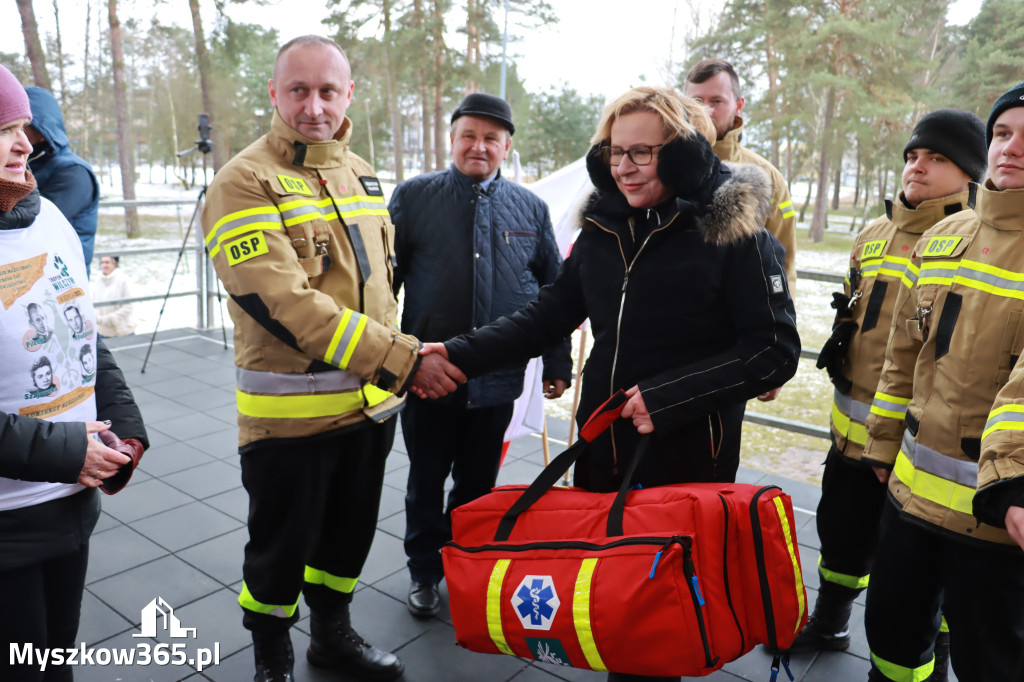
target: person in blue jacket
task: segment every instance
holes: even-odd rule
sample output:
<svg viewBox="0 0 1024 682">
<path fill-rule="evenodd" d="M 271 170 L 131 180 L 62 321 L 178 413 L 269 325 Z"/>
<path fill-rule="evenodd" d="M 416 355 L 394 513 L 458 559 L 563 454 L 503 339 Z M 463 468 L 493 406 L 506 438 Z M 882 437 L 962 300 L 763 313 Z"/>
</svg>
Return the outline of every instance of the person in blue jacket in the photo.
<svg viewBox="0 0 1024 682">
<path fill-rule="evenodd" d="M 63 114 L 57 101 L 49 91 L 38 87 L 30 86 L 25 88 L 29 98 L 33 119 L 25 131 L 33 148 L 29 161 L 29 166 L 42 196 L 53 202 L 72 225 L 80 240 L 88 274 L 92 258 L 97 227 L 98 205 L 100 193 L 98 181 L 89 163 L 70 150 Z"/>
</svg>

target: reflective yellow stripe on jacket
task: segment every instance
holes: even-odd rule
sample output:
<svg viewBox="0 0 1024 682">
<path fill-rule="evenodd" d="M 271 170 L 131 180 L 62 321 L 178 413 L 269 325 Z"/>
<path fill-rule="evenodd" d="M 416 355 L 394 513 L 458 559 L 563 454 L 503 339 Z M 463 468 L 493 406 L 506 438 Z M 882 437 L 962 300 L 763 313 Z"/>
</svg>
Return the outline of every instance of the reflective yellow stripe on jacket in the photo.
<svg viewBox="0 0 1024 682">
<path fill-rule="evenodd" d="M 911 398 L 905 398 L 886 394 L 881 392 L 877 392 L 874 397 L 870 410 L 872 414 L 895 419 L 905 419 L 906 414 Z"/>
<path fill-rule="evenodd" d="M 1006 404 L 992 410 L 989 415 L 982 437 L 983 440 L 996 431 L 1011 431 L 1024 430 L 1024 405 L 1014 404 Z"/>
<path fill-rule="evenodd" d="M 865 423 L 871 408 L 869 404 L 855 400 L 851 396 L 841 393 L 837 388 L 834 392 L 834 399 L 831 418 L 833 426 L 839 434 L 857 445 L 864 446 L 867 441 L 867 433 Z"/>
<path fill-rule="evenodd" d="M 902 446 L 897 456 L 893 472 L 910 490 L 910 494 L 939 505 L 967 515 L 973 515 L 973 498 L 977 484 L 977 464 L 971 461 L 959 460 L 917 443 L 909 433 L 905 433 Z"/>
<path fill-rule="evenodd" d="M 236 392 L 237 408 L 240 413 L 249 417 L 270 419 L 287 418 L 299 419 L 336 416 L 382 403 L 393 394 L 365 383 L 358 377 L 342 370 L 301 374 L 287 374 L 255 371 L 236 368 Z"/>
<path fill-rule="evenodd" d="M 958 284 L 983 291 L 990 294 L 1009 298 L 1024 299 L 1024 274 L 965 259 L 957 262 L 943 261 L 922 263 L 918 285 L 933 284 L 949 286 L 953 284 Z"/>
</svg>

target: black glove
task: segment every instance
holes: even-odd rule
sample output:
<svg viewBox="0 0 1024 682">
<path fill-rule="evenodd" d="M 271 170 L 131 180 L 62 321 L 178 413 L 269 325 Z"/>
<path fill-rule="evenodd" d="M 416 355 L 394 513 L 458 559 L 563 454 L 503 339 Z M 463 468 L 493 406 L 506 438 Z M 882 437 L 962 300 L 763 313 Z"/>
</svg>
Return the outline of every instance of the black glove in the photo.
<svg viewBox="0 0 1024 682">
<path fill-rule="evenodd" d="M 721 162 L 713 152 L 711 144 L 700 133 L 695 133 L 688 139 L 677 137 L 664 144 L 658 153 L 657 174 L 662 183 L 677 197 L 703 206 L 709 203 L 717 184 Z"/>
<path fill-rule="evenodd" d="M 586 165 L 591 181 L 597 189 L 605 193 L 611 194 L 619 192 L 617 185 L 610 171 L 610 168 L 604 160 L 601 148 L 605 144 L 601 143 L 597 143 L 591 147 L 586 156 Z"/>
<path fill-rule="evenodd" d="M 834 292 L 831 305 L 836 311 L 836 316 L 831 337 L 827 340 L 819 354 L 816 364 L 817 369 L 825 369 L 834 385 L 843 393 L 848 393 L 853 383 L 840 373 L 848 353 L 851 340 L 858 327 L 857 323 L 852 320 L 853 314 L 849 307 L 850 298 L 841 292 Z"/>
</svg>

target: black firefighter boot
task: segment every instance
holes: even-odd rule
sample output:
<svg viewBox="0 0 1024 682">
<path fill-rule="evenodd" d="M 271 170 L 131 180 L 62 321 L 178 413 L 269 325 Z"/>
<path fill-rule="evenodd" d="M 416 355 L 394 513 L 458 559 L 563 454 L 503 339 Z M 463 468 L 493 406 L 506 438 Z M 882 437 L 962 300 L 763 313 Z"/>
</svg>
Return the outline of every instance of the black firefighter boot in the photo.
<svg viewBox="0 0 1024 682">
<path fill-rule="evenodd" d="M 307 652 L 307 661 L 316 666 L 338 669 L 349 675 L 368 680 L 389 681 L 401 676 L 404 671 L 404 666 L 397 656 L 374 647 L 359 636 L 351 626 L 349 604 L 334 604 L 329 611 L 318 610 L 311 607 L 310 616 L 311 642 Z"/>
<path fill-rule="evenodd" d="M 252 631 L 256 669 L 254 682 L 294 682 L 293 670 L 294 658 L 292 645 L 288 629 L 267 631 Z"/>
<path fill-rule="evenodd" d="M 814 609 L 807 623 L 795 638 L 788 652 L 795 653 L 814 651 L 842 651 L 849 647 L 851 640 L 849 624 L 854 596 L 844 588 L 833 590 L 828 588 L 824 582 L 817 598 Z"/>
</svg>

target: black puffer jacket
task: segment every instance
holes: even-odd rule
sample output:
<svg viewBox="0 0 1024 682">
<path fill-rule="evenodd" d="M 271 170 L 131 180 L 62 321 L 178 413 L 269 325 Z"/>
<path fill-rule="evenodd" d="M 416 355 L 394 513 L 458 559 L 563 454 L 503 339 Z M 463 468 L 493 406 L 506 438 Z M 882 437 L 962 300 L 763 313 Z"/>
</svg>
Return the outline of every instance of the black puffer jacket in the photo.
<svg viewBox="0 0 1024 682">
<path fill-rule="evenodd" d="M 485 190 L 453 166 L 446 170 L 418 176 L 398 185 L 388 206 L 395 228 L 395 294 L 404 283 L 405 293 L 401 330 L 423 341 L 441 341 L 484 325 L 515 312 L 536 298 L 539 288 L 554 281 L 561 261 L 546 204 L 530 191 L 503 178 L 499 173 Z M 530 356 L 515 358 L 472 381 L 445 402 L 481 407 L 514 401 L 522 392 L 525 364 Z M 570 380 L 572 371 L 568 339 L 559 339 L 535 353 L 544 357 L 543 378 Z"/>
<path fill-rule="evenodd" d="M 638 481 L 645 486 L 700 480 L 733 480 L 738 463 L 740 430 L 745 401 L 786 382 L 796 371 L 800 345 L 784 270 L 784 248 L 762 227 L 770 202 L 770 184 L 764 172 L 754 166 L 736 165 L 731 170 L 723 165 L 708 182 L 707 200 L 672 199 L 656 209 L 632 209 L 619 191 L 595 191 L 584 205 L 580 219 L 583 230 L 553 285 L 542 289 L 538 301 L 515 314 L 445 344 L 452 361 L 470 376 L 535 352 L 568 333 L 589 316 L 595 341 L 586 366 L 577 423 L 582 423 L 613 391 L 639 385 L 655 426 L 652 450 L 638 470 Z M 576 484 L 603 492 L 615 488 L 638 437 L 631 423 L 619 422 L 609 434 L 597 439 L 576 467 Z M 633 231 L 644 236 L 634 246 Z"/>
</svg>

